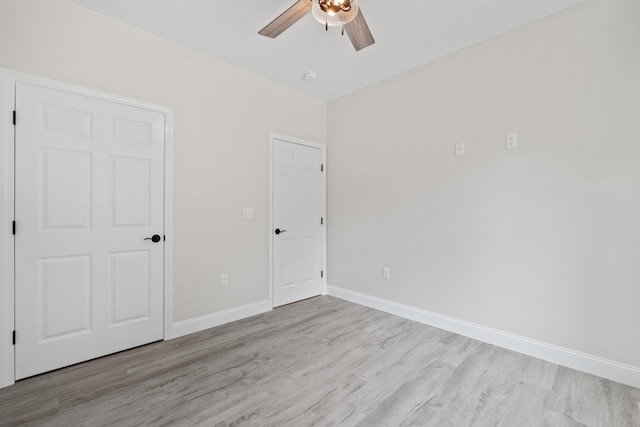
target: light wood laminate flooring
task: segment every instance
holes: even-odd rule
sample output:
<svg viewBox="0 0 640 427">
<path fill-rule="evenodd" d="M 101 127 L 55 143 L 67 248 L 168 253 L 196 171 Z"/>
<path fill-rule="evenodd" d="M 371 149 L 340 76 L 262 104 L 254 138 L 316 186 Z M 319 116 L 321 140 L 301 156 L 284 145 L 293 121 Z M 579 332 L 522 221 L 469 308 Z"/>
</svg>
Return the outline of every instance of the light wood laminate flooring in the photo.
<svg viewBox="0 0 640 427">
<path fill-rule="evenodd" d="M 264 314 L 166 342 L 155 343 L 24 380 L 0 391 L 0 426 L 24 425 L 43 426 L 317 426 L 640 426 L 640 390 L 626 386 L 328 296 L 322 296 L 289 305 Z"/>
</svg>

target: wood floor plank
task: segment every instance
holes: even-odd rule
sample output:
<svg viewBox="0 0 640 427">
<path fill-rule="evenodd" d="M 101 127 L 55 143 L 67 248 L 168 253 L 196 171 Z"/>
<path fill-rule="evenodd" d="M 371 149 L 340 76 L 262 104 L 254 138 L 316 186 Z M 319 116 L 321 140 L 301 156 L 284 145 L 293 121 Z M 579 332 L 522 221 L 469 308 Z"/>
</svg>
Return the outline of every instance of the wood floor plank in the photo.
<svg viewBox="0 0 640 427">
<path fill-rule="evenodd" d="M 486 426 L 640 426 L 640 390 L 592 376 L 345 301 L 325 296 L 295 303 L 264 314 L 166 342 L 155 343 L 24 380 L 0 391 L 0 426 L 219 426 Z"/>
<path fill-rule="evenodd" d="M 391 427 L 400 425 L 412 416 L 416 411 L 436 397 L 442 390 L 447 378 L 451 376 L 454 369 L 451 365 L 435 362 L 422 369 L 415 377 L 403 383 L 378 403 L 374 411 L 358 422 L 357 426 L 366 427 L 374 425 Z"/>
<path fill-rule="evenodd" d="M 640 426 L 640 390 L 560 366 L 550 397 L 550 409 L 585 425 L 620 426 Z"/>
</svg>

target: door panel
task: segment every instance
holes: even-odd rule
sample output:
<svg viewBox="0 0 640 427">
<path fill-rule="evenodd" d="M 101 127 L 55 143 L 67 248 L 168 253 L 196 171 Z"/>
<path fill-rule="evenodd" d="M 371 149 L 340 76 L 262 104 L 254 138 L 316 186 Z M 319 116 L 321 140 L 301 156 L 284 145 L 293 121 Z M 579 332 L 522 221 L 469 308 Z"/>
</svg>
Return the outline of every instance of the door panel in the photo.
<svg viewBox="0 0 640 427">
<path fill-rule="evenodd" d="M 312 236 L 310 237 L 302 237 L 301 242 L 302 249 L 301 252 L 301 256 L 302 280 L 306 282 L 307 281 L 315 280 L 317 275 L 318 266 L 316 262 L 319 256 L 318 251 L 318 240 L 316 236 Z"/>
<path fill-rule="evenodd" d="M 39 288 L 39 300 L 42 305 L 39 309 L 43 314 L 43 321 L 41 337 L 42 341 L 64 338 L 73 335 L 91 332 L 91 257 L 86 255 L 39 259 L 39 277 L 40 281 Z"/>
<path fill-rule="evenodd" d="M 49 105 L 42 103 L 40 106 L 42 113 L 42 129 L 46 131 L 56 132 L 62 135 L 73 137 L 82 137 L 90 139 L 92 135 L 93 114 L 89 111 L 85 111 L 68 108 L 58 105 Z"/>
<path fill-rule="evenodd" d="M 154 234 L 163 235 L 164 117 L 162 113 L 92 97 L 19 82 L 16 86 L 16 108 L 19 118 L 16 128 L 16 209 L 17 232 L 15 240 L 16 362 L 16 380 L 161 339 L 163 335 L 163 243 L 144 239 Z"/>
<path fill-rule="evenodd" d="M 149 201 L 151 196 L 150 177 L 150 160 L 146 159 L 117 157 L 113 156 L 112 161 L 113 191 L 112 189 L 113 201 L 112 200 L 113 211 L 113 227 L 148 227 L 150 219 L 149 211 L 150 207 Z"/>
<path fill-rule="evenodd" d="M 324 200 L 321 168 L 322 154 L 320 149 L 278 140 L 274 140 L 274 172 L 273 217 L 274 227 L 285 231 L 273 237 L 273 261 L 274 307 L 322 294 L 322 280 L 321 276 L 323 249 L 322 228 L 321 220 Z"/>
<path fill-rule="evenodd" d="M 148 319 L 150 310 L 149 303 L 150 290 L 151 286 L 149 271 L 149 251 L 134 251 L 115 253 L 110 254 L 111 258 L 110 281 L 111 286 L 112 316 L 110 326 L 115 326 L 123 323 Z"/>
<path fill-rule="evenodd" d="M 70 151 L 50 150 L 42 150 L 39 175 L 43 178 L 41 184 L 42 192 L 41 208 L 42 220 L 42 231 L 81 229 L 91 229 L 92 169 L 92 157 L 91 153 Z"/>
</svg>

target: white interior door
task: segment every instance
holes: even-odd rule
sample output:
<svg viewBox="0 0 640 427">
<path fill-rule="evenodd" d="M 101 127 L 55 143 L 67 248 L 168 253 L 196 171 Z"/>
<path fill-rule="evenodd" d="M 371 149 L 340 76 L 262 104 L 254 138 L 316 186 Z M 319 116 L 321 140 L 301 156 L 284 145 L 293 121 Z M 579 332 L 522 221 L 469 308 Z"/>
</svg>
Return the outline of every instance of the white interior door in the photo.
<svg viewBox="0 0 640 427">
<path fill-rule="evenodd" d="M 15 240 L 16 380 L 161 339 L 163 335 L 163 241 L 144 240 L 154 234 L 163 237 L 164 114 L 157 112 L 79 94 L 23 83 L 16 83 L 16 199 L 15 203 L 16 233 Z"/>
<path fill-rule="evenodd" d="M 324 195 L 322 180 L 322 153 L 320 149 L 275 139 L 273 145 L 273 291 L 274 307 L 322 294 L 323 227 Z"/>
</svg>

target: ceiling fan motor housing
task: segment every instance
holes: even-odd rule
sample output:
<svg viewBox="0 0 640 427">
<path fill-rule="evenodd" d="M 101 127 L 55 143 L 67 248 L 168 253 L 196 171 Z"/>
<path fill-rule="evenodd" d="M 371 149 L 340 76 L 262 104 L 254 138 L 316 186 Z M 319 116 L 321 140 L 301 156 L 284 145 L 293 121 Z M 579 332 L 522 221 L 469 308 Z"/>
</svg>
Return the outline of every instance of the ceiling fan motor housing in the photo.
<svg viewBox="0 0 640 427">
<path fill-rule="evenodd" d="M 331 14 L 336 14 L 340 12 L 349 12 L 351 9 L 351 0 L 318 0 L 321 10 L 326 13 Z"/>
</svg>

